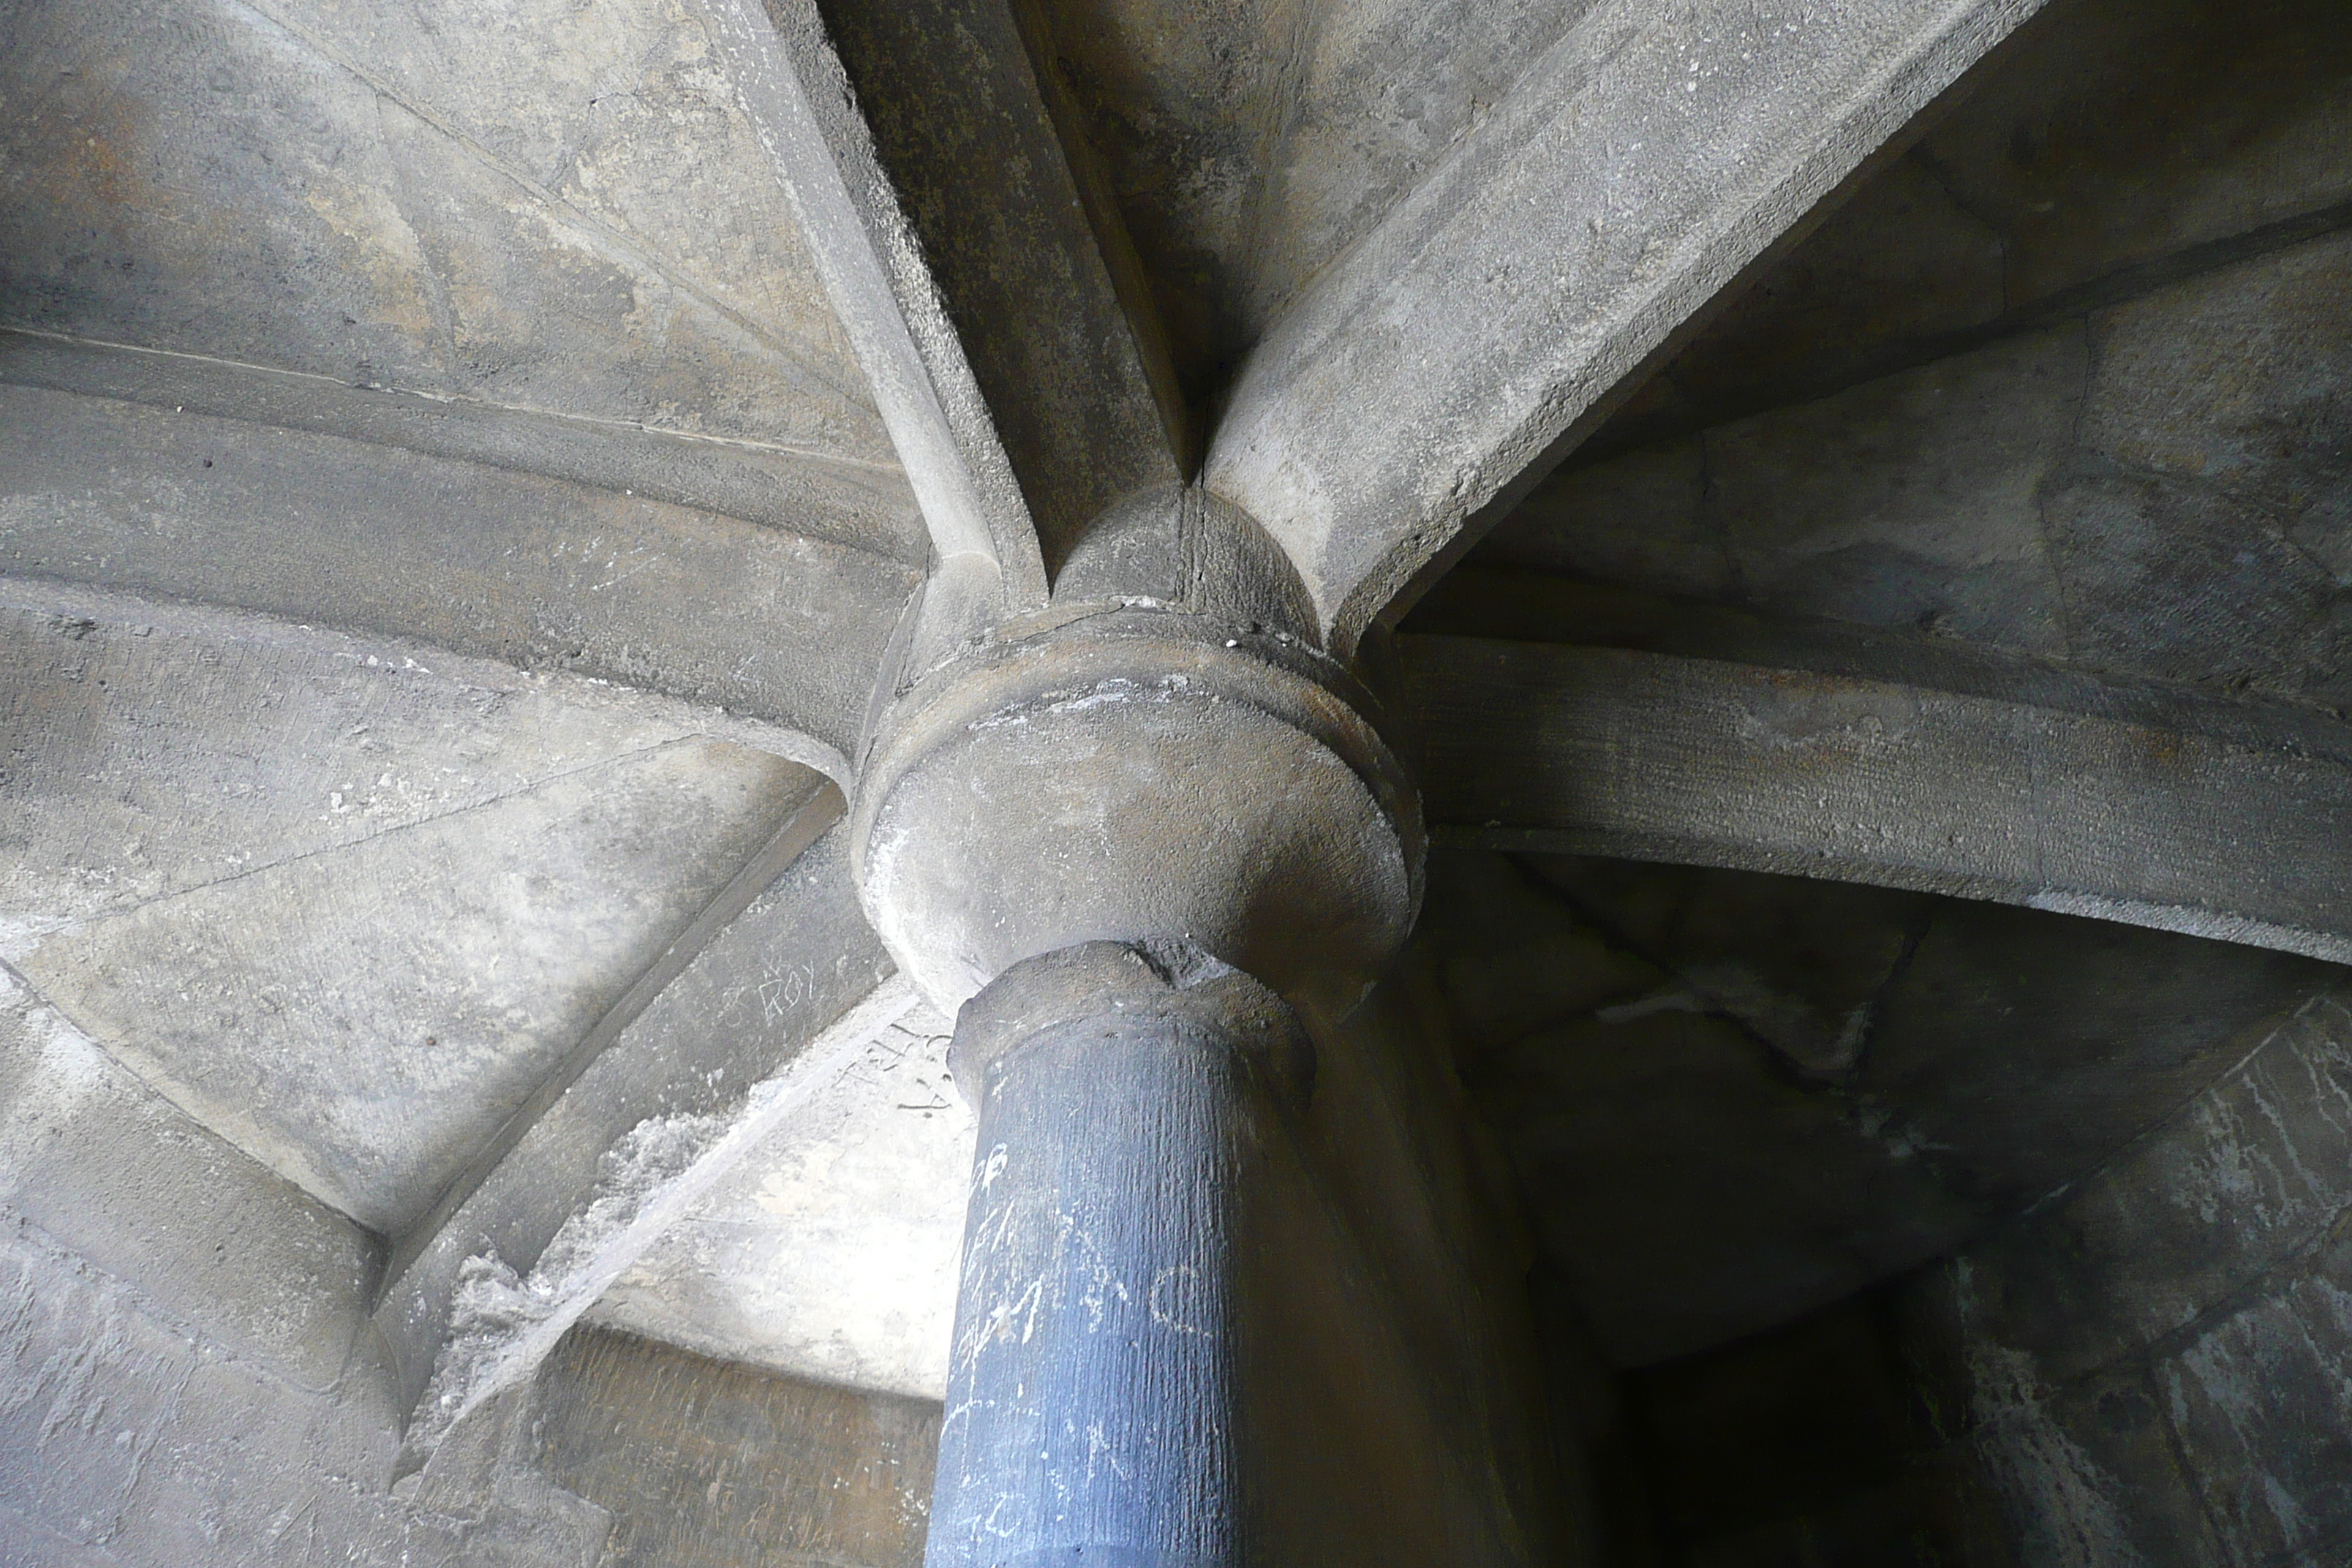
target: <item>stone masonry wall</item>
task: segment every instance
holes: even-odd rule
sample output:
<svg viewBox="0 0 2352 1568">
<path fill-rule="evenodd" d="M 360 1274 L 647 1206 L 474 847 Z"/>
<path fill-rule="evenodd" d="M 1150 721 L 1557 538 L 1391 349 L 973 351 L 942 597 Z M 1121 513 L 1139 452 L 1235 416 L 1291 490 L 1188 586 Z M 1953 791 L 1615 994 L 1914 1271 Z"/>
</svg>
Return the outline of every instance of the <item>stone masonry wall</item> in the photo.
<svg viewBox="0 0 2352 1568">
<path fill-rule="evenodd" d="M 2319 1568 L 2352 1558 L 2352 1005 L 2341 989 L 2315 998 L 2195 1100 L 2093 1174 L 1926 1274 L 1908 1291 L 1909 1338 L 1944 1434 L 1974 1452 L 2000 1493 L 2020 1562 L 2057 1568 L 2218 1563 Z"/>
</svg>

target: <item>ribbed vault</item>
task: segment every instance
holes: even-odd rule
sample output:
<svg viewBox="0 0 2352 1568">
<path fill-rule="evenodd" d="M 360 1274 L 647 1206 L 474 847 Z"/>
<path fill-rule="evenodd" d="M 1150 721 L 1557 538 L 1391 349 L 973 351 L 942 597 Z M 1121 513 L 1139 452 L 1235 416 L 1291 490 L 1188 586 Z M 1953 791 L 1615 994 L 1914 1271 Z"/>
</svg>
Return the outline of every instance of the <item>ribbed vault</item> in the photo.
<svg viewBox="0 0 2352 1568">
<path fill-rule="evenodd" d="M 513 5 L 27 0 L 0 8 L 0 1563 L 917 1561 L 949 1355 L 975 1117 L 947 1066 L 952 1005 L 875 910 L 866 837 L 925 679 L 1016 626 L 1042 640 L 1097 614 L 1223 615 L 1368 715 L 1357 773 L 1410 780 L 1419 921 L 1355 1013 L 1289 986 L 1328 1048 L 1300 1142 L 1349 1324 L 1321 1375 L 1340 1425 L 1434 1455 L 1331 1552 L 1503 1563 L 2314 1563 L 2352 1540 L 2342 1295 L 2352 801 L 2352 26 L 2325 2 L 1909 0 L 1742 5 L 750 0 Z"/>
</svg>

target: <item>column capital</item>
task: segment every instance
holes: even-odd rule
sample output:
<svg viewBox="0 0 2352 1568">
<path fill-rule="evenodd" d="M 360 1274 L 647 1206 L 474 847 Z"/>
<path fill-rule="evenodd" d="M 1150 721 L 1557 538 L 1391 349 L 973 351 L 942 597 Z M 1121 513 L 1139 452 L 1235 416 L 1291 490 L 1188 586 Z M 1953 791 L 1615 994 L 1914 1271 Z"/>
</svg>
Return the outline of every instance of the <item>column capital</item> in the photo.
<svg viewBox="0 0 2352 1568">
<path fill-rule="evenodd" d="M 1255 976 L 1308 1012 L 1333 1017 L 1353 1005 L 1411 929 L 1421 892 L 1423 840 L 1417 795 L 1377 723 L 1375 702 L 1341 666 L 1286 623 L 1287 564 L 1246 518 L 1185 492 L 1120 509 L 1072 556 L 1048 609 L 992 629 L 934 663 L 884 709 L 867 750 L 852 820 L 853 858 L 867 914 L 902 967 L 944 1010 L 952 1012 L 1017 963 L 1091 942 L 1187 943 Z"/>
</svg>

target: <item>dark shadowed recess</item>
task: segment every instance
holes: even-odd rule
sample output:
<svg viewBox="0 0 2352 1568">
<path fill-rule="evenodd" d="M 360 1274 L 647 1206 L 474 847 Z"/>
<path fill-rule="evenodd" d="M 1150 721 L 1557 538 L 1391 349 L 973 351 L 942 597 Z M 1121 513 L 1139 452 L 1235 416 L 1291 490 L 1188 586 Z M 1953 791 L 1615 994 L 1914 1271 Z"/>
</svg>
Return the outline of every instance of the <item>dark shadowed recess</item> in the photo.
<svg viewBox="0 0 2352 1568">
<path fill-rule="evenodd" d="M 2001 1533 L 1972 1429 L 1984 1393 L 1935 1388 L 1927 1369 L 1968 1352 L 1937 1328 L 1951 1258 L 1984 1250 L 2081 1183 L 2204 1114 L 2199 1103 L 2342 982 L 2340 967 L 2275 952 L 2006 906 L 1742 872 L 1454 850 L 1433 858 L 1428 932 L 1469 1097 L 1508 1159 L 1535 1236 L 1537 1309 L 1560 1375 L 1559 1435 L 1599 1488 L 1596 1507 L 1623 1563 L 1997 1563 Z M 2044 1297 L 2068 1287 L 2031 1246 L 1977 1264 Z M 2219 1237 L 2172 1240 L 2169 1265 L 2192 1270 Z"/>
<path fill-rule="evenodd" d="M 2336 966 L 2266 951 L 2010 907 L 1740 872 L 1450 851 L 1432 866 L 1432 925 L 1469 1095 L 1512 1159 L 1537 1237 L 1605 1359 L 1618 1367 L 1651 1366 L 1777 1327 L 1939 1257 L 2091 1172 L 2211 1082 L 2341 973 Z"/>
<path fill-rule="evenodd" d="M 1454 848 L 1433 856 L 1425 921 L 1469 1098 L 1507 1156 L 1534 1236 L 1536 1301 L 1556 1381 L 1557 1440 L 1618 1565 L 2337 1563 L 2352 1547 L 2352 1463 L 2337 1395 L 2352 1338 L 2330 1307 L 2352 1284 L 2351 1023 L 2343 968 L 2277 953 L 2016 908 L 1748 873 Z M 2352 11 L 2336 0 L 2062 0 L 2030 40 L 1996 61 L 1649 379 L 1405 621 L 1403 630 L 1612 647 L 1655 635 L 1697 658 L 1727 615 L 1808 647 L 2021 661 L 2044 674 L 2341 714 L 2352 700 Z"/>
</svg>

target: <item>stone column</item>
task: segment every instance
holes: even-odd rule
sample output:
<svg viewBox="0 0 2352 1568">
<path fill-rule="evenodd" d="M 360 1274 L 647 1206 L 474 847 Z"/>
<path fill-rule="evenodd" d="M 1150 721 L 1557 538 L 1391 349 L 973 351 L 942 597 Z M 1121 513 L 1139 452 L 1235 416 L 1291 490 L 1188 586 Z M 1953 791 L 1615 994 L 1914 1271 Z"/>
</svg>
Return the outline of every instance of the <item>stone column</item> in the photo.
<svg viewBox="0 0 2352 1568">
<path fill-rule="evenodd" d="M 1274 1244 L 1256 1205 L 1269 1157 L 1304 1099 L 1311 1051 L 1290 1009 L 1263 985 L 1195 948 L 1094 942 L 1018 963 L 962 1010 L 953 1058 L 959 1082 L 979 1107 L 981 1120 L 928 1561 L 937 1565 L 1125 1562 L 1222 1565 L 1246 1563 L 1253 1470 L 1247 1455 L 1251 1310 L 1245 1261 Z"/>
<path fill-rule="evenodd" d="M 1065 568 L 1049 609 L 942 648 L 919 635 L 868 750 L 854 823 L 857 871 L 869 915 L 905 970 L 958 1019 L 953 1063 L 981 1120 L 929 1560 L 933 1568 L 1179 1568 L 1249 1563 L 1253 1513 L 1272 1507 L 1253 1369 L 1284 1353 L 1260 1331 L 1257 1281 L 1286 1265 L 1260 1197 L 1312 1089 L 1311 1029 L 1347 1012 L 1410 929 L 1418 898 L 1422 847 L 1416 802 L 1360 689 L 1311 640 L 1312 621 L 1286 561 L 1248 519 L 1192 492 L 1147 497 L 1097 525 Z"/>
</svg>

